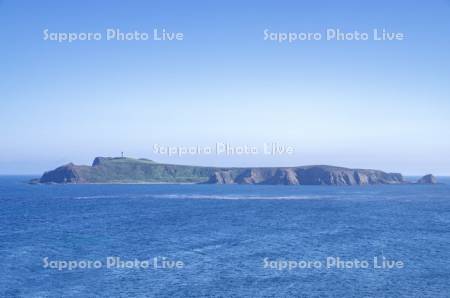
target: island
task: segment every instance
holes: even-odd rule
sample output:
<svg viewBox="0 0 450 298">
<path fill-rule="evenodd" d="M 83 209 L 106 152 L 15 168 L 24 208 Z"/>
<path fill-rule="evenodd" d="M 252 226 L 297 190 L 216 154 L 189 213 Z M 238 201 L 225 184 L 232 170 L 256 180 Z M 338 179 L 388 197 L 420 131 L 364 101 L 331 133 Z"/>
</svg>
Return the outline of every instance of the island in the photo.
<svg viewBox="0 0 450 298">
<path fill-rule="evenodd" d="M 215 167 L 180 165 L 160 163 L 147 159 L 138 159 L 126 157 L 96 157 L 91 166 L 70 163 L 44 173 L 41 178 L 32 180 L 31 183 L 85 184 L 90 183 L 109 183 L 113 184 L 124 183 L 187 183 L 210 184 L 247 184 L 270 185 L 363 185 L 386 184 L 406 184 L 411 182 L 405 181 L 401 173 L 387 173 L 379 170 L 363 169 L 354 169 L 324 165 L 319 165 L 288 167 Z M 436 178 L 431 175 L 426 175 L 415 183 L 422 184 L 436 184 Z"/>
</svg>

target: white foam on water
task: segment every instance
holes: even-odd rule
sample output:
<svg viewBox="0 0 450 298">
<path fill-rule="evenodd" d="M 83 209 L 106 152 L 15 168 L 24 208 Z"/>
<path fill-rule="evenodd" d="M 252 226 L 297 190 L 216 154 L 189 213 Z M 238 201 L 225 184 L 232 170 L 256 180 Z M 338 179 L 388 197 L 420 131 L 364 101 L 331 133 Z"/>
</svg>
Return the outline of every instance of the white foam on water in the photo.
<svg viewBox="0 0 450 298">
<path fill-rule="evenodd" d="M 281 196 L 271 195 L 256 195 L 234 194 L 223 195 L 215 194 L 184 194 L 178 193 L 176 194 L 132 194 L 110 195 L 103 195 L 81 196 L 74 197 L 73 199 L 78 200 L 101 199 L 112 199 L 116 198 L 131 199 L 155 198 L 160 199 L 182 199 L 205 200 L 311 200 L 334 199 L 343 199 L 343 194 L 329 195 L 285 195 Z"/>
<path fill-rule="evenodd" d="M 127 195 L 95 195 L 91 196 L 82 196 L 74 197 L 73 199 L 79 200 L 94 199 L 103 199 L 114 198 L 127 197 Z"/>
<path fill-rule="evenodd" d="M 303 200 L 324 199 L 337 198 L 340 196 L 332 195 L 299 195 L 277 196 L 251 195 L 218 195 L 188 194 L 164 194 L 160 195 L 154 195 L 155 198 L 181 199 L 205 199 L 228 200 Z"/>
</svg>

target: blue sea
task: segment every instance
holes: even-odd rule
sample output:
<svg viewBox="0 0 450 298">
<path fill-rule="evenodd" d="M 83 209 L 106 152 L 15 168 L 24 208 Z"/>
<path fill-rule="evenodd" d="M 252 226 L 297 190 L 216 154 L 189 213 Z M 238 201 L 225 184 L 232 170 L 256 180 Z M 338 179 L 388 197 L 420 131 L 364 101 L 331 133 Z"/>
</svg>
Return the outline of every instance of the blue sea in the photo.
<svg viewBox="0 0 450 298">
<path fill-rule="evenodd" d="M 315 186 L 162 185 L 30 185 L 25 182 L 32 177 L 0 176 L 0 297 L 450 297 L 450 188 L 449 184 L 349 187 Z M 392 268 L 375 268 L 375 258 L 391 264 Z M 112 264 L 108 265 L 106 260 L 122 260 Z M 88 262 L 96 262 L 94 267 L 86 268 Z"/>
</svg>

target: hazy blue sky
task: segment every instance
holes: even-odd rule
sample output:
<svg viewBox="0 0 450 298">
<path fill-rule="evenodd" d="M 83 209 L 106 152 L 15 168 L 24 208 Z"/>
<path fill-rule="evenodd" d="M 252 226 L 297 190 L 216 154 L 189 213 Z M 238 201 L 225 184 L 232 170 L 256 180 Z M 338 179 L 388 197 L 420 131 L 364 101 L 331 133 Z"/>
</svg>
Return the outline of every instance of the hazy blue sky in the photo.
<svg viewBox="0 0 450 298">
<path fill-rule="evenodd" d="M 90 163 L 95 156 L 117 156 L 123 150 L 127 156 L 145 157 L 167 162 L 225 165 L 283 165 L 328 164 L 398 171 L 408 174 L 450 174 L 450 2 L 445 0 L 423 1 L 71 1 L 24 1 L 0 0 L 0 150 L 0 173 L 39 173 L 66 162 Z M 217 141 L 261 147 L 263 142 L 276 142 L 296 147 L 293 156 L 190 156 L 171 158 L 153 153 L 153 145 L 214 145 Z M 175 42 L 135 41 L 120 42 L 100 41 L 61 43 L 42 40 L 44 28 L 52 32 L 103 32 L 107 28 L 150 32 L 155 28 L 184 33 L 184 40 Z M 264 40 L 264 28 L 274 32 L 323 32 L 328 28 L 339 28 L 344 31 L 371 32 L 374 28 L 405 33 L 407 40 L 386 42 L 366 41 L 308 41 L 281 44 Z"/>
</svg>

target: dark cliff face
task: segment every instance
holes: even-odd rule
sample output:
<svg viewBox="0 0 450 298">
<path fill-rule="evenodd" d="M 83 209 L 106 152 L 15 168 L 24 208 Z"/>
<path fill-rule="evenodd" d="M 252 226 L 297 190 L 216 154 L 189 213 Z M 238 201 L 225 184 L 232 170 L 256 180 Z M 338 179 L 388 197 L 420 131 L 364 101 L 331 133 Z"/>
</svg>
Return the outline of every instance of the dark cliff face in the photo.
<svg viewBox="0 0 450 298">
<path fill-rule="evenodd" d="M 256 168 L 244 169 L 236 171 L 227 169 L 215 172 L 207 183 L 230 184 L 257 184 L 280 185 L 357 185 L 380 184 L 400 184 L 404 182 L 402 175 L 397 173 L 386 173 L 381 171 L 373 170 L 350 169 L 328 166 L 312 166 L 308 167 L 280 168 Z"/>
<path fill-rule="evenodd" d="M 438 183 L 436 177 L 431 174 L 428 174 L 419 179 L 416 183 L 419 184 L 436 184 Z"/>
<path fill-rule="evenodd" d="M 248 184 L 283 185 L 355 185 L 378 184 L 398 184 L 405 183 L 401 174 L 384 172 L 375 170 L 355 169 L 327 166 L 281 167 L 259 168 L 223 168 L 162 164 L 146 159 L 96 157 L 92 166 L 78 166 L 71 163 L 45 173 L 38 182 L 45 183 L 146 183 L 150 182 L 173 183 L 198 183 L 221 184 Z"/>
<path fill-rule="evenodd" d="M 82 180 L 78 173 L 76 168 L 78 167 L 71 163 L 60 167 L 52 171 L 45 172 L 41 178 L 40 177 L 40 182 L 43 183 L 74 183 L 81 182 Z"/>
</svg>

